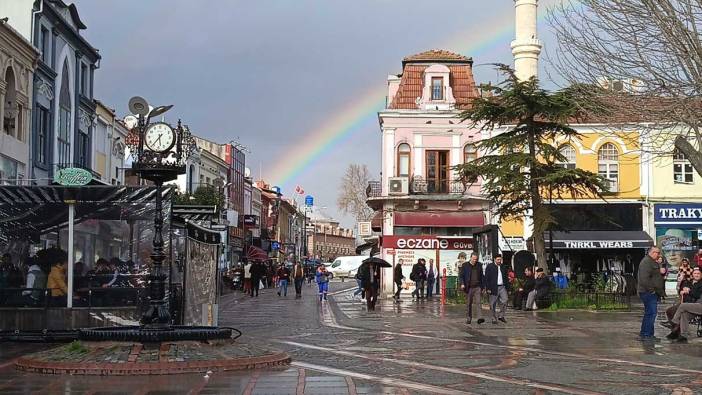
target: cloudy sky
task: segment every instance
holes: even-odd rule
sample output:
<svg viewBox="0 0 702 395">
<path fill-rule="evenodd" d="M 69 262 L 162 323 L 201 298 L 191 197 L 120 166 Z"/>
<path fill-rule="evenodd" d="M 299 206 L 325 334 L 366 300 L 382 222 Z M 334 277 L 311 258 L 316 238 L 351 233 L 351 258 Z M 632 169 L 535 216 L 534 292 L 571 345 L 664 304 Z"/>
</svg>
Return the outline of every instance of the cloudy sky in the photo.
<svg viewBox="0 0 702 395">
<path fill-rule="evenodd" d="M 124 115 L 129 97 L 140 94 L 154 104 L 174 104 L 169 119 L 182 118 L 196 134 L 220 143 L 236 140 L 248 147 L 247 164 L 256 179 L 260 174 L 269 182 L 281 185 L 286 195 L 292 195 L 295 186 L 300 185 L 315 198 L 315 205 L 329 207 L 326 211 L 351 225 L 351 218 L 339 215 L 335 205 L 341 175 L 350 163 L 367 164 L 374 175 L 380 172 L 379 128 L 375 114 L 383 103 L 387 75 L 401 72 L 402 57 L 434 48 L 446 49 L 474 57 L 477 82 L 495 81 L 497 76 L 490 63 L 512 63 L 509 45 L 514 33 L 513 0 L 252 0 L 248 1 L 230 0 L 187 1 L 183 0 L 77 0 L 76 4 L 87 29 L 84 34 L 102 56 L 100 68 L 96 73 L 96 97 Z M 547 26 L 540 22 L 540 37 L 548 44 L 552 41 Z"/>
</svg>

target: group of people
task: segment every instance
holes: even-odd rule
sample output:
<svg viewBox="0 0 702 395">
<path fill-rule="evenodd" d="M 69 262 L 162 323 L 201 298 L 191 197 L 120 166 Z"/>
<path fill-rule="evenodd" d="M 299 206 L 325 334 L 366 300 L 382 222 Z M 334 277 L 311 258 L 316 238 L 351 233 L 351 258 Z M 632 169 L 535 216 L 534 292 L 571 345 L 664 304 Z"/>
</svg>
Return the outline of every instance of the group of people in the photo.
<svg viewBox="0 0 702 395">
<path fill-rule="evenodd" d="M 244 283 L 243 281 L 244 291 L 252 297 L 258 297 L 261 286 L 268 284 L 274 284 L 277 289 L 277 295 L 280 297 L 287 297 L 289 286 L 292 280 L 295 290 L 295 298 L 298 299 L 302 297 L 302 288 L 306 279 L 310 284 L 313 278 L 318 286 L 319 294 L 319 300 L 324 302 L 327 298 L 328 288 L 328 284 L 333 275 L 328 271 L 324 265 L 319 265 L 314 272 L 311 272 L 309 265 L 306 265 L 301 262 L 288 257 L 285 262 L 279 264 L 275 270 L 269 270 L 269 266 L 262 262 L 257 261 L 245 262 L 243 269 Z M 270 282 L 267 280 L 270 276 Z"/>
<path fill-rule="evenodd" d="M 16 306 L 42 306 L 47 303 L 52 306 L 65 306 L 68 293 L 68 255 L 65 251 L 58 248 L 48 248 L 38 251 L 35 255 L 25 258 L 22 265 L 17 265 L 10 254 L 4 254 L 0 266 L 0 305 L 5 304 Z M 97 291 L 107 288 L 132 287 L 141 287 L 145 285 L 134 277 L 126 276 L 130 274 L 135 274 L 136 269 L 134 263 L 130 261 L 122 261 L 117 258 L 110 259 L 98 258 L 93 268 L 89 268 L 82 262 L 75 262 L 73 269 L 73 300 L 75 305 L 86 305 L 88 298 L 88 292 L 93 289 L 93 305 L 108 305 L 113 297 Z"/>
<path fill-rule="evenodd" d="M 678 342 L 687 342 L 687 336 L 689 328 L 689 323 L 693 316 L 702 315 L 702 272 L 699 266 L 691 267 L 689 260 L 683 258 L 678 272 L 675 303 L 666 310 L 667 321 L 661 324 L 671 330 L 666 337 L 671 340 Z M 657 341 L 655 334 L 655 324 L 658 302 L 666 296 L 665 287 L 665 280 L 668 270 L 663 261 L 660 248 L 653 246 L 639 264 L 637 290 L 644 306 L 644 314 L 638 339 L 642 341 Z"/>
</svg>

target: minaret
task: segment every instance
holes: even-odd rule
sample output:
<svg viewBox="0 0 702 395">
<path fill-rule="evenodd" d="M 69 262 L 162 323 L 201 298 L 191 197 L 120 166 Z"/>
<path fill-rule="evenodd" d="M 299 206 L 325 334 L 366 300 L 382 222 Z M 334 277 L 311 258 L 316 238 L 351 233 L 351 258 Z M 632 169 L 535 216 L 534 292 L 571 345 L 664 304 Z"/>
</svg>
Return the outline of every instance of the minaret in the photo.
<svg viewBox="0 0 702 395">
<path fill-rule="evenodd" d="M 517 77 L 521 80 L 526 80 L 533 76 L 538 76 L 538 60 L 542 45 L 540 41 L 537 37 L 537 16 L 538 0 L 514 0 L 515 4 L 515 27 L 516 35 L 515 39 L 511 44 L 512 51 L 514 58 L 514 67 Z"/>
</svg>

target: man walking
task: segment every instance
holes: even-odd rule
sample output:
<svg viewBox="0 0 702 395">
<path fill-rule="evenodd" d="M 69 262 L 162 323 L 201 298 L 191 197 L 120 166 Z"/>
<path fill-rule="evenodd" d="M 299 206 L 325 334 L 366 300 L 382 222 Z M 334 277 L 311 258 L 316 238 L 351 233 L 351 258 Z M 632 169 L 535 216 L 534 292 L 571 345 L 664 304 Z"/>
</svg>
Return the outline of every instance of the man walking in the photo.
<svg viewBox="0 0 702 395">
<path fill-rule="evenodd" d="M 427 272 L 424 259 L 420 258 L 417 263 L 413 265 L 412 271 L 410 275 L 410 279 L 415 282 L 415 289 L 412 293 L 413 299 L 416 295 L 417 299 L 424 299 L 424 297 L 426 280 L 427 276 Z"/>
<path fill-rule="evenodd" d="M 486 268 L 485 273 L 485 288 L 489 296 L 490 307 L 493 318 L 492 323 L 496 325 L 498 320 L 506 324 L 505 313 L 506 307 L 508 300 L 508 290 L 510 286 L 508 279 L 507 267 L 502 264 L 502 256 L 498 253 L 494 258 L 494 262 L 489 264 Z M 499 314 L 497 310 L 499 304 Z"/>
<path fill-rule="evenodd" d="M 280 297 L 281 295 L 287 297 L 287 292 L 290 276 L 290 271 L 284 262 L 282 263 L 277 271 L 276 276 L 278 280 L 278 284 L 279 288 L 277 293 Z"/>
<path fill-rule="evenodd" d="M 434 267 L 435 267 L 433 258 L 429 260 L 429 265 L 427 277 L 427 286 L 426 284 L 427 292 L 427 298 L 430 299 L 433 297 L 434 292 L 433 292 L 436 279 L 436 277 Z"/>
<path fill-rule="evenodd" d="M 650 248 L 648 254 L 641 260 L 638 271 L 638 283 L 637 288 L 640 298 L 644 305 L 644 314 L 638 340 L 645 341 L 657 340 L 654 336 L 654 329 L 657 312 L 657 306 L 659 295 L 664 295 L 664 279 L 661 275 L 661 270 L 665 270 L 657 262 L 661 255 L 661 250 L 655 246 Z"/>
<path fill-rule="evenodd" d="M 396 286 L 396 291 L 393 297 L 396 303 L 400 301 L 400 295 L 402 288 L 403 282 L 401 281 L 405 278 L 402 272 L 402 266 L 403 260 L 399 258 L 399 262 L 395 265 L 393 273 L 393 280 Z"/>
<path fill-rule="evenodd" d="M 478 324 L 482 324 L 485 320 L 480 316 L 482 315 L 481 302 L 481 294 L 483 290 L 483 277 L 482 266 L 478 261 L 478 257 L 476 253 L 472 253 L 468 263 L 463 262 L 459 270 L 459 279 L 460 287 L 466 294 L 467 324 L 471 324 L 474 314 Z M 459 255 L 459 260 L 465 260 L 465 253 L 461 252 Z"/>
<path fill-rule="evenodd" d="M 246 262 L 244 266 L 244 292 L 249 293 L 250 293 L 252 285 L 251 282 L 251 266 L 252 266 L 250 262 Z"/>
<path fill-rule="evenodd" d="M 302 287 L 304 280 L 304 269 L 302 263 L 298 260 L 293 267 L 293 278 L 296 294 L 296 298 L 301 298 L 301 293 Z"/>
<path fill-rule="evenodd" d="M 251 266 L 250 270 L 251 276 L 251 286 L 250 297 L 259 296 L 259 289 L 261 281 L 265 274 L 266 270 L 262 263 L 254 262 Z"/>
</svg>

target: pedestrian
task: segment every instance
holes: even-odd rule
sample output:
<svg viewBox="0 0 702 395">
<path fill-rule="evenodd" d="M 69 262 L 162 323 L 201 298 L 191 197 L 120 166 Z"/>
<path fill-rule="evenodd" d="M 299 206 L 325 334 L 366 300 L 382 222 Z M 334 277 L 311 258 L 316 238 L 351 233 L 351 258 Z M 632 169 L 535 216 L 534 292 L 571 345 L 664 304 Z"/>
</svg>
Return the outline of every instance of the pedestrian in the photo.
<svg viewBox="0 0 702 395">
<path fill-rule="evenodd" d="M 657 313 L 657 305 L 660 296 L 664 295 L 664 282 L 661 274 L 666 270 L 657 263 L 662 254 L 658 247 L 654 246 L 649 249 L 647 255 L 640 261 L 638 272 L 637 290 L 640 298 L 644 305 L 644 314 L 638 339 L 642 341 L 649 341 L 656 340 L 654 333 L 655 321 Z"/>
<path fill-rule="evenodd" d="M 485 321 L 482 317 L 481 296 L 484 290 L 483 284 L 483 277 L 482 264 L 478 262 L 478 254 L 472 253 L 468 262 L 465 262 L 466 254 L 462 251 L 458 257 L 460 263 L 458 280 L 460 285 L 460 289 L 466 293 L 466 306 L 467 318 L 466 323 L 470 325 L 474 315 L 477 319 L 477 323 L 481 324 Z"/>
<path fill-rule="evenodd" d="M 266 273 L 266 268 L 262 263 L 258 262 L 253 262 L 250 269 L 251 275 L 251 284 L 252 284 L 250 292 L 250 297 L 259 296 L 259 290 L 262 280 Z"/>
<path fill-rule="evenodd" d="M 304 271 L 303 264 L 298 260 L 293 267 L 293 278 L 296 294 L 296 298 L 301 298 L 302 287 L 304 280 Z"/>
<path fill-rule="evenodd" d="M 367 311 L 374 311 L 377 302 L 380 279 L 380 269 L 378 265 L 369 262 L 364 264 L 358 269 L 362 271 L 363 286 L 366 294 Z"/>
<path fill-rule="evenodd" d="M 529 293 L 534 290 L 535 281 L 533 271 L 531 267 L 525 267 L 525 277 L 522 283 L 514 294 L 513 306 L 516 310 L 520 310 L 523 308 L 530 308 L 530 306 L 526 303 Z"/>
<path fill-rule="evenodd" d="M 400 302 L 400 295 L 403 285 L 403 281 L 402 281 L 405 277 L 402 272 L 402 267 L 403 259 L 399 259 L 398 263 L 395 265 L 393 273 L 393 280 L 396 286 L 396 290 L 393 298 L 396 302 Z"/>
<path fill-rule="evenodd" d="M 352 296 L 352 298 L 355 298 L 360 295 L 362 301 L 365 301 L 365 296 L 363 288 L 361 275 L 360 266 L 359 269 L 358 268 L 354 277 L 356 281 L 357 285 L 357 289 L 356 290 Z"/>
<path fill-rule="evenodd" d="M 434 270 L 434 260 L 430 258 L 429 262 L 429 266 L 428 270 L 426 287 L 427 291 L 427 298 L 432 298 L 433 296 L 434 285 L 436 280 L 436 274 Z"/>
<path fill-rule="evenodd" d="M 330 273 L 327 270 L 325 265 L 320 265 L 317 271 L 316 277 L 316 281 L 318 285 L 319 293 L 319 298 L 320 302 L 327 300 L 328 287 L 329 283 L 329 277 Z"/>
<path fill-rule="evenodd" d="M 489 296 L 490 307 L 493 319 L 491 323 L 496 324 L 498 320 L 506 324 L 505 313 L 506 307 L 508 300 L 508 292 L 510 285 L 508 279 L 507 267 L 503 264 L 501 255 L 497 254 L 494 258 L 494 262 L 489 264 L 485 270 L 485 289 Z"/>
<path fill-rule="evenodd" d="M 290 278 L 290 270 L 285 263 L 281 263 L 277 271 L 276 275 L 278 282 L 278 291 L 277 293 L 280 297 L 282 292 L 282 296 L 287 297 L 287 291 Z"/>
<path fill-rule="evenodd" d="M 696 267 L 692 272 L 690 280 L 684 280 L 678 290 L 678 293 L 680 297 L 673 305 L 666 310 L 666 314 L 668 321 L 661 324 L 664 326 L 672 329 L 675 325 L 673 319 L 679 306 L 683 303 L 693 303 L 702 299 L 702 273 L 700 272 L 701 268 Z"/>
<path fill-rule="evenodd" d="M 245 293 L 250 293 L 252 285 L 251 272 L 251 266 L 252 266 L 251 262 L 246 262 L 244 266 L 244 282 L 243 284 Z"/>
<path fill-rule="evenodd" d="M 689 322 L 693 315 L 702 315 L 702 287 L 699 285 L 702 284 L 702 273 L 698 267 L 693 271 L 693 281 L 688 283 L 689 287 L 685 287 L 681 292 L 681 297 L 689 296 L 689 301 L 680 304 L 676 311 L 672 320 L 673 326 L 670 334 L 666 335 L 668 339 L 675 340 L 682 343 L 687 342 L 687 335 L 689 327 Z"/>
<path fill-rule="evenodd" d="M 413 266 L 412 271 L 410 275 L 410 280 L 415 281 L 415 289 L 412 293 L 413 300 L 416 296 L 417 300 L 424 299 L 425 292 L 425 288 L 427 276 L 427 272 L 425 264 L 425 260 L 423 258 L 419 258 L 417 262 Z"/>
<path fill-rule="evenodd" d="M 696 267 L 698 267 L 702 268 L 702 248 L 699 248 L 697 254 L 695 254 L 694 259 L 693 258 Z"/>
<path fill-rule="evenodd" d="M 677 290 L 678 294 L 679 294 L 682 283 L 691 281 L 693 269 L 690 265 L 690 261 L 686 258 L 682 258 L 677 277 Z"/>
</svg>

